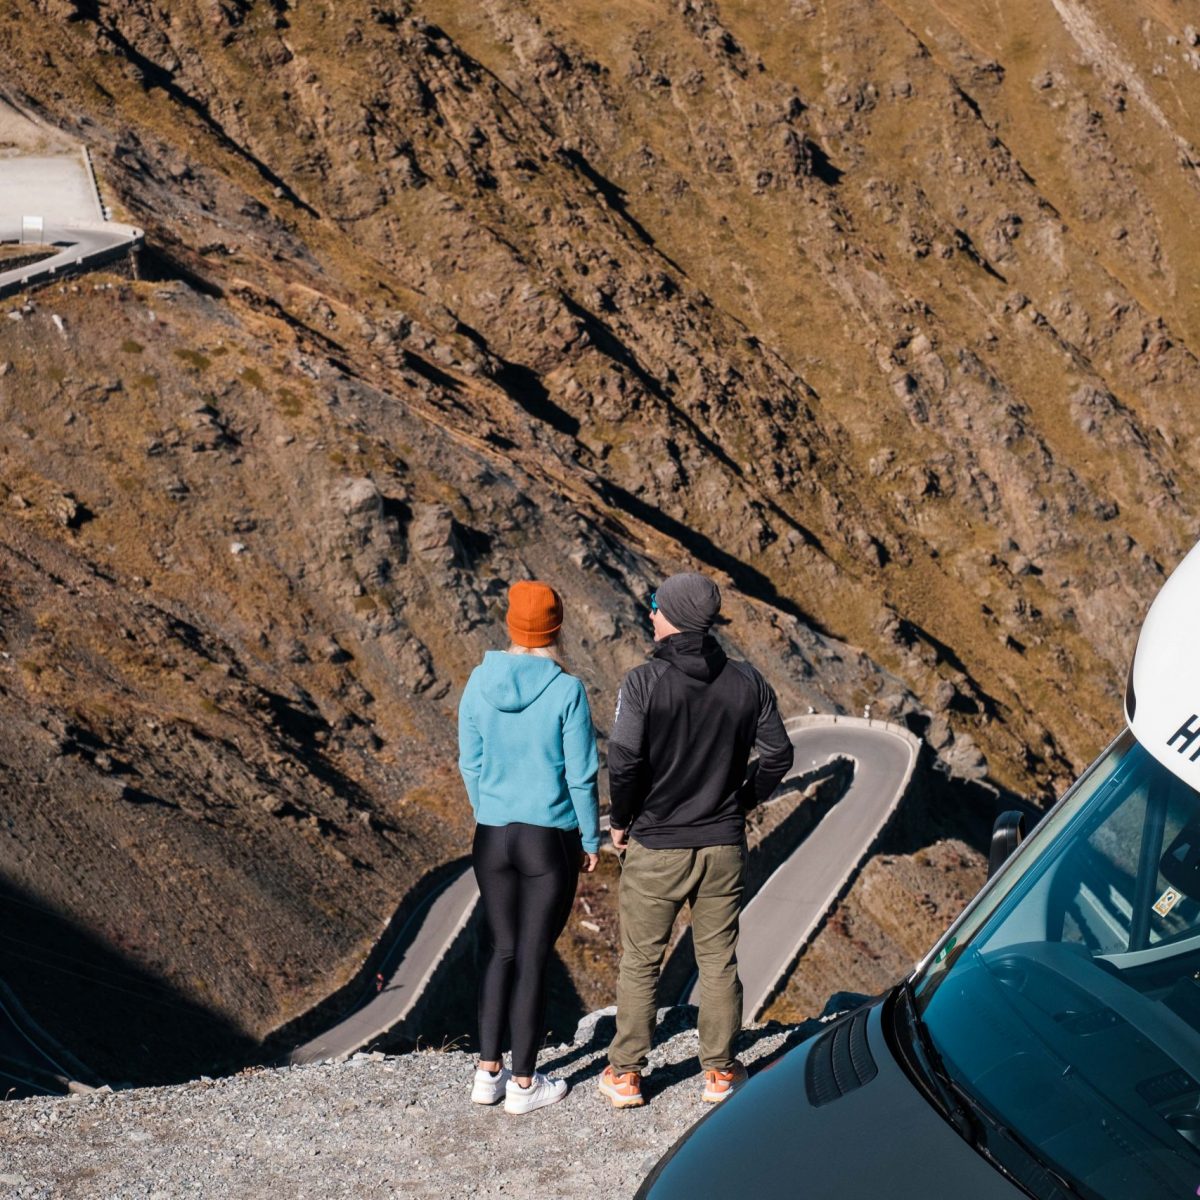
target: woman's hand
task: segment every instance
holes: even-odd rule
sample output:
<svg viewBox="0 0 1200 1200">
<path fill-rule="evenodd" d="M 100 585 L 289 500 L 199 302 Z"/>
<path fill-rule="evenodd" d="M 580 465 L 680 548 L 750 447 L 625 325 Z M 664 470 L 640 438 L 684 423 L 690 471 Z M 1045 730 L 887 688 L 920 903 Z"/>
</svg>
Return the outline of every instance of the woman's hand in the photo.
<svg viewBox="0 0 1200 1200">
<path fill-rule="evenodd" d="M 583 869 L 585 873 L 592 873 L 596 869 L 598 862 L 598 854 L 588 852 L 584 852 L 583 857 Z"/>
</svg>

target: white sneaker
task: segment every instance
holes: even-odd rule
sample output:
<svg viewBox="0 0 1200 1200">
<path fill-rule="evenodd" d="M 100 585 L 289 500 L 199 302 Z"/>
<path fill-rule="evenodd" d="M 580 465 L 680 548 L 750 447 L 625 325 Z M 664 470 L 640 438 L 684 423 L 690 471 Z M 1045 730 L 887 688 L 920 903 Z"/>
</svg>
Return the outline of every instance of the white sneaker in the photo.
<svg viewBox="0 0 1200 1200">
<path fill-rule="evenodd" d="M 504 1098 L 506 1085 L 511 1077 L 511 1072 L 503 1066 L 494 1074 L 482 1069 L 476 1069 L 471 1095 L 472 1102 L 483 1105 L 492 1105 Z"/>
<path fill-rule="evenodd" d="M 511 1077 L 506 1084 L 504 1109 L 507 1113 L 524 1114 L 557 1102 L 564 1098 L 569 1090 L 566 1081 L 552 1079 L 538 1072 L 534 1072 L 529 1088 L 522 1087 Z"/>
</svg>

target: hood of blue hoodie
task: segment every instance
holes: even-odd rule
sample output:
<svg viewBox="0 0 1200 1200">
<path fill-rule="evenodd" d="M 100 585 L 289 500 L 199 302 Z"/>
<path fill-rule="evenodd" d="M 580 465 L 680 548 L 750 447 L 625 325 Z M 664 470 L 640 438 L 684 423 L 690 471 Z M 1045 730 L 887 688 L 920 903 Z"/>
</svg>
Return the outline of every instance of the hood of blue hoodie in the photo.
<svg viewBox="0 0 1200 1200">
<path fill-rule="evenodd" d="M 502 711 L 509 712 L 521 711 L 533 703 L 563 671 L 555 660 L 533 655 L 513 654 L 501 651 L 488 651 L 478 671 L 480 691 L 487 703 Z"/>
</svg>

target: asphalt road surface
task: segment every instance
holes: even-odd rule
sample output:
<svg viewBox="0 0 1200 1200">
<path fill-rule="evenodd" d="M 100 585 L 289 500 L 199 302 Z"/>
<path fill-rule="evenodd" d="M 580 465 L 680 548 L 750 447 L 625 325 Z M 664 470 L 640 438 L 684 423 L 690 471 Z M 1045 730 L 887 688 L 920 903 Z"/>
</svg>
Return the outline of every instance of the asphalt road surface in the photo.
<svg viewBox="0 0 1200 1200">
<path fill-rule="evenodd" d="M 797 755 L 789 777 L 802 774 L 836 757 L 852 758 L 856 766 L 851 787 L 797 849 L 765 883 L 743 913 L 738 967 L 746 994 L 746 1017 L 754 1018 L 867 853 L 906 789 L 920 744 L 914 736 L 885 725 L 848 718 L 799 717 L 786 723 Z M 367 1002 L 316 1038 L 294 1050 L 286 1060 L 293 1063 L 345 1058 L 397 1026 L 408 1014 L 474 911 L 479 895 L 469 865 L 414 914 L 399 933 L 381 969 L 383 983 Z M 697 1002 L 690 987 L 683 1002 Z"/>
<path fill-rule="evenodd" d="M 44 223 L 37 242 L 58 248 L 56 254 L 33 264 L 0 272 L 0 293 L 33 283 L 81 264 L 79 260 L 118 254 L 142 238 L 142 231 L 132 226 L 106 222 L 82 148 L 73 154 L 0 158 L 0 242 L 21 242 L 25 217 L 39 218 Z"/>
<path fill-rule="evenodd" d="M 473 873 L 468 866 L 418 909 L 396 936 L 393 947 L 379 967 L 383 979 L 367 1002 L 317 1037 L 293 1050 L 287 1057 L 289 1064 L 344 1058 L 391 1030 L 408 1015 L 441 961 L 471 917 L 479 897 Z"/>
<path fill-rule="evenodd" d="M 47 224 L 41 237 L 43 244 L 55 246 L 58 252 L 35 263 L 7 271 L 0 271 L 0 292 L 40 281 L 45 277 L 58 274 L 83 264 L 81 260 L 118 254 L 141 239 L 141 231 L 122 224 L 98 223 L 88 226 L 58 226 Z M 0 241 L 19 241 L 21 237 L 21 219 L 18 215 L 14 225 L 10 215 L 0 213 Z"/>
<path fill-rule="evenodd" d="M 0 214 L 15 215 L 18 234 L 22 215 L 40 216 L 48 225 L 65 226 L 75 223 L 100 223 L 104 218 L 82 150 L 67 154 L 0 158 Z"/>
<path fill-rule="evenodd" d="M 743 983 L 745 1016 L 756 1020 L 780 981 L 863 860 L 907 788 L 919 745 L 914 736 L 883 725 L 843 719 L 836 723 L 788 727 L 797 756 L 790 774 L 801 774 L 838 757 L 854 760 L 852 785 L 799 846 L 766 881 L 743 910 L 738 946 L 739 974 Z M 685 996 L 686 1003 L 699 1003 L 699 983 L 692 984 Z"/>
</svg>

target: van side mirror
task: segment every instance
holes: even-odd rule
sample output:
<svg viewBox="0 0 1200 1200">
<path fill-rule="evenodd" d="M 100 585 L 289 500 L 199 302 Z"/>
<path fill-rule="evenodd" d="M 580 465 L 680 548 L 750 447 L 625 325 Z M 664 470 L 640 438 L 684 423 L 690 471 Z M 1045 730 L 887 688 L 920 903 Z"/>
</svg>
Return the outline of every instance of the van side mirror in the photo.
<svg viewBox="0 0 1200 1200">
<path fill-rule="evenodd" d="M 993 826 L 989 855 L 988 878 L 990 879 L 1017 848 L 1025 838 L 1025 821 L 1024 814 L 1014 809 L 1000 813 Z"/>
</svg>

